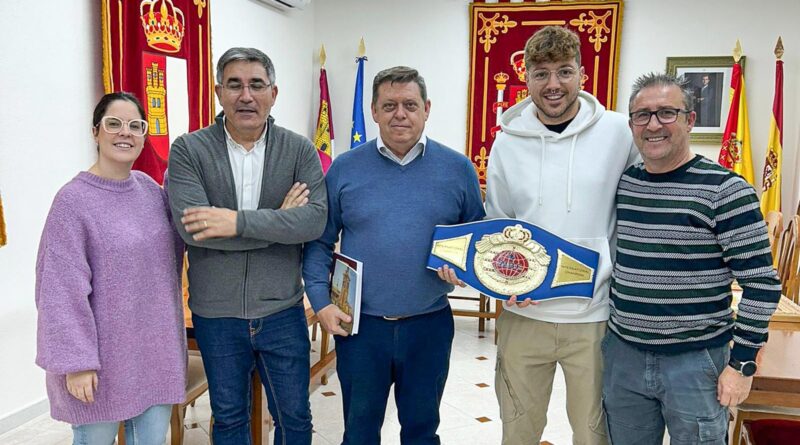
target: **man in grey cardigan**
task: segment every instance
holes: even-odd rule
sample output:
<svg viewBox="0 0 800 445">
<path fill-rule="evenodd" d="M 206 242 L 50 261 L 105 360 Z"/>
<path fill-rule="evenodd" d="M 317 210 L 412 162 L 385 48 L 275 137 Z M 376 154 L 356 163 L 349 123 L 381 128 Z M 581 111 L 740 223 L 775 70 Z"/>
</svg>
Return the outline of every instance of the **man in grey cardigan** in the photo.
<svg viewBox="0 0 800 445">
<path fill-rule="evenodd" d="M 312 430 L 308 395 L 310 346 L 304 312 L 300 265 L 302 243 L 319 238 L 325 226 L 327 209 L 325 184 L 316 150 L 308 139 L 274 124 L 270 112 L 278 92 L 273 64 L 263 52 L 250 48 L 232 48 L 222 55 L 217 66 L 215 90 L 223 110 L 214 125 L 177 138 L 170 152 L 167 184 L 174 221 L 189 250 L 189 301 L 195 333 L 204 361 L 214 419 L 213 442 L 218 445 L 250 443 L 249 412 L 250 391 L 251 372 L 257 368 L 265 388 L 270 412 L 276 423 L 275 440 L 276 444 L 310 444 Z"/>
</svg>

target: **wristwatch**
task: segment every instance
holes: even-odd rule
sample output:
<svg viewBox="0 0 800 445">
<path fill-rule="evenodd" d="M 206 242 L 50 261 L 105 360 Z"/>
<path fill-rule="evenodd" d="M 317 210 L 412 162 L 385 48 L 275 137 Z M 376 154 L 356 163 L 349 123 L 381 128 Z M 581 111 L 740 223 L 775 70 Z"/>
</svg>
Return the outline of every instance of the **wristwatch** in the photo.
<svg viewBox="0 0 800 445">
<path fill-rule="evenodd" d="M 757 365 L 754 361 L 750 361 L 742 362 L 732 357 L 731 357 L 728 364 L 730 366 L 737 371 L 744 377 L 751 377 L 756 373 L 757 369 Z"/>
</svg>

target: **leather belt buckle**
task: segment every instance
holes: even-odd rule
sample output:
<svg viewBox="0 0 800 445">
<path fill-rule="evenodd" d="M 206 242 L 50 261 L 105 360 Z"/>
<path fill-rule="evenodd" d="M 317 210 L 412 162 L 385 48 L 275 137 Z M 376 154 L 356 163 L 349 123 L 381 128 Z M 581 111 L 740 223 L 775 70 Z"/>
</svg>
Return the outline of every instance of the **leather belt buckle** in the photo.
<svg viewBox="0 0 800 445">
<path fill-rule="evenodd" d="M 382 316 L 383 319 L 389 321 L 398 321 L 403 319 L 407 317 L 397 316 L 399 317 Z"/>
</svg>

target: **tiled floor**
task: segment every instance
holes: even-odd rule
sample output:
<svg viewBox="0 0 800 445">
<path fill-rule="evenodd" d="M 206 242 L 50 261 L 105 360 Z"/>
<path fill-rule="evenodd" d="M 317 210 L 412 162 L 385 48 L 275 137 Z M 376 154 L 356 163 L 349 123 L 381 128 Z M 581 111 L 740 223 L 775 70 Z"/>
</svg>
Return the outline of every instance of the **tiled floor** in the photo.
<svg viewBox="0 0 800 445">
<path fill-rule="evenodd" d="M 494 373 L 496 349 L 494 342 L 494 322 L 488 323 L 486 332 L 478 332 L 477 319 L 456 317 L 456 333 L 452 352 L 450 372 L 441 409 L 441 423 L 439 431 L 443 444 L 491 445 L 500 443 L 501 423 L 494 391 Z M 310 397 L 314 424 L 313 444 L 318 445 L 340 444 L 343 431 L 339 382 L 334 372 L 327 385 L 315 387 Z M 66 445 L 71 443 L 71 431 L 68 425 L 54 421 L 46 414 L 0 436 L 0 445 Z M 563 377 L 559 369 L 556 376 L 548 416 L 549 420 L 542 439 L 555 445 L 571 445 L 571 432 L 564 407 L 565 391 Z M 207 395 L 199 399 L 195 407 L 187 409 L 185 445 L 208 444 L 208 421 L 211 415 Z M 400 428 L 392 395 L 390 400 L 382 433 L 382 443 L 388 445 L 400 444 L 399 437 Z M 470 302 L 455 302 L 459 306 L 466 306 Z M 314 349 L 318 348 L 318 342 L 313 345 Z"/>
</svg>

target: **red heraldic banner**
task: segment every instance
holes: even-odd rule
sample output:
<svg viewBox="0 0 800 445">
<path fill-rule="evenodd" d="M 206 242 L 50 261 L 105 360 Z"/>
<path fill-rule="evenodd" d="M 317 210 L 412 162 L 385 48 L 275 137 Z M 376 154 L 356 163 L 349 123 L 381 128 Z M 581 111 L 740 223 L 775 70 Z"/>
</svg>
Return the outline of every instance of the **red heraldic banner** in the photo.
<svg viewBox="0 0 800 445">
<path fill-rule="evenodd" d="M 563 26 L 575 32 L 581 40 L 581 63 L 586 73 L 581 80 L 582 89 L 592 94 L 608 109 L 615 109 L 623 4 L 622 0 L 588 1 L 533 3 L 471 3 L 470 8 L 470 67 L 466 154 L 476 168 L 482 187 L 485 187 L 487 161 L 503 111 L 527 97 L 528 93 L 525 80 L 524 48 L 527 41 L 539 28 L 550 25 Z"/>
<path fill-rule="evenodd" d="M 169 123 L 167 117 L 167 57 L 182 59 L 186 65 L 186 79 L 188 103 L 181 108 L 188 109 L 188 130 L 193 131 L 209 125 L 214 120 L 213 79 L 210 40 L 210 21 L 209 0 L 102 0 L 103 74 L 105 92 L 126 91 L 136 94 L 146 109 L 149 125 L 148 134 L 143 151 L 133 168 L 147 173 L 159 183 L 163 182 L 170 147 Z"/>
</svg>

